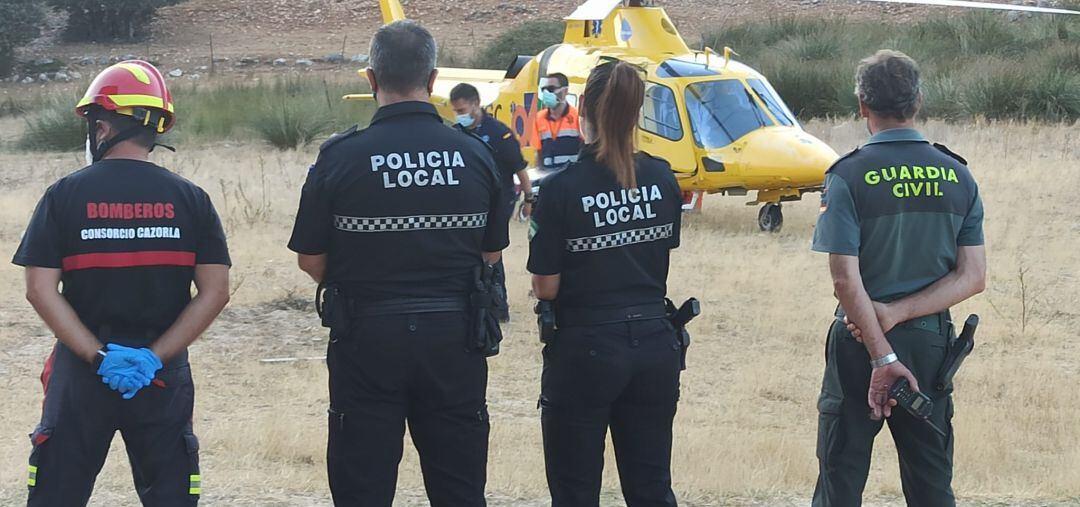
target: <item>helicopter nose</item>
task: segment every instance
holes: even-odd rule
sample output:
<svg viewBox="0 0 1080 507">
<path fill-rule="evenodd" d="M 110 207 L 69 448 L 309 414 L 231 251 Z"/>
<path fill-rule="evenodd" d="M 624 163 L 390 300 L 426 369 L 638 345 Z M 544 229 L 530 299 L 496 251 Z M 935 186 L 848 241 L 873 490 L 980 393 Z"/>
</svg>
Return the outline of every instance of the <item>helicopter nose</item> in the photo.
<svg viewBox="0 0 1080 507">
<path fill-rule="evenodd" d="M 834 150 L 826 144 L 813 136 L 799 129 L 783 127 L 785 128 L 762 129 L 749 138 L 742 152 L 747 158 L 744 162 L 758 179 L 775 181 L 778 186 L 804 188 L 823 185 L 825 171 L 837 160 L 838 156 Z"/>
</svg>

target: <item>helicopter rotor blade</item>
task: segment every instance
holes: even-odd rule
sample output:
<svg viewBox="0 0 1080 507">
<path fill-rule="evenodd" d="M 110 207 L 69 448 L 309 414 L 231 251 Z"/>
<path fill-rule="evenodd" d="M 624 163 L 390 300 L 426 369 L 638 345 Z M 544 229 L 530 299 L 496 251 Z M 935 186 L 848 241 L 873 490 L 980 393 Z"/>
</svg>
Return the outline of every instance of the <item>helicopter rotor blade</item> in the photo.
<svg viewBox="0 0 1080 507">
<path fill-rule="evenodd" d="M 975 1 L 949 0 L 869 0 L 881 3 L 893 3 L 912 4 L 953 7 L 985 9 L 1011 11 L 1033 12 L 1055 14 L 1080 14 L 1080 11 L 1056 8 L 1021 5 L 991 3 Z"/>
</svg>

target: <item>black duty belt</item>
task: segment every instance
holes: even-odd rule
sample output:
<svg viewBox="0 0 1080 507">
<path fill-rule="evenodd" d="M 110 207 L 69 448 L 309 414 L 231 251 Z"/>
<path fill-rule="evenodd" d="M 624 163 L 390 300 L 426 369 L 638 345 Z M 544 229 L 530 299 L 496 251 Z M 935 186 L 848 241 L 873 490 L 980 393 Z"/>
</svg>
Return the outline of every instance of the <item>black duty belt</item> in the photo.
<svg viewBox="0 0 1080 507">
<path fill-rule="evenodd" d="M 402 298 L 373 302 L 356 302 L 352 304 L 352 315 L 356 317 L 364 317 L 398 315 L 454 312 L 467 312 L 470 307 L 468 298 L 460 297 L 449 297 L 447 298 Z"/>
<path fill-rule="evenodd" d="M 944 330 L 947 330 L 951 322 L 950 311 L 945 311 L 913 319 L 897 324 L 896 328 L 902 328 L 922 330 L 937 334 L 942 334 Z M 842 322 L 845 316 L 844 310 L 838 305 L 835 313 L 836 319 Z"/>
<path fill-rule="evenodd" d="M 559 328 L 591 326 L 636 321 L 658 319 L 667 317 L 667 309 L 663 302 L 649 304 L 612 308 L 556 308 L 556 326 Z"/>
</svg>

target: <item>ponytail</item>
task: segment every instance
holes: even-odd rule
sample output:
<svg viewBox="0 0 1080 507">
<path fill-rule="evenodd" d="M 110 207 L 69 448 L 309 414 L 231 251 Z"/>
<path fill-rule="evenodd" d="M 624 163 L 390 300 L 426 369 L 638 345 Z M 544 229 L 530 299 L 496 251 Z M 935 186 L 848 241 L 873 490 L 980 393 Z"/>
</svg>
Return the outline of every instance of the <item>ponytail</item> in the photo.
<svg viewBox="0 0 1080 507">
<path fill-rule="evenodd" d="M 625 62 L 617 61 L 597 66 L 589 76 L 582 101 L 582 109 L 593 129 L 598 161 L 610 168 L 623 188 L 629 189 L 636 187 L 636 170 L 634 159 L 638 119 L 644 98 L 644 83 L 635 67 Z"/>
</svg>

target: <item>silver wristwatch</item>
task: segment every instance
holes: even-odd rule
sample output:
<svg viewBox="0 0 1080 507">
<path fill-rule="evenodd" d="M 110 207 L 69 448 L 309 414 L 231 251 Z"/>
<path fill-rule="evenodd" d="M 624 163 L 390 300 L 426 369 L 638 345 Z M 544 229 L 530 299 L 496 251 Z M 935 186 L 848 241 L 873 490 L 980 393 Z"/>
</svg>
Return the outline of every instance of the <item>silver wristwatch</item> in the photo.
<svg viewBox="0 0 1080 507">
<path fill-rule="evenodd" d="M 898 356 L 894 353 L 890 353 L 886 355 L 877 359 L 870 360 L 870 365 L 875 369 L 889 365 L 898 361 Z"/>
</svg>

